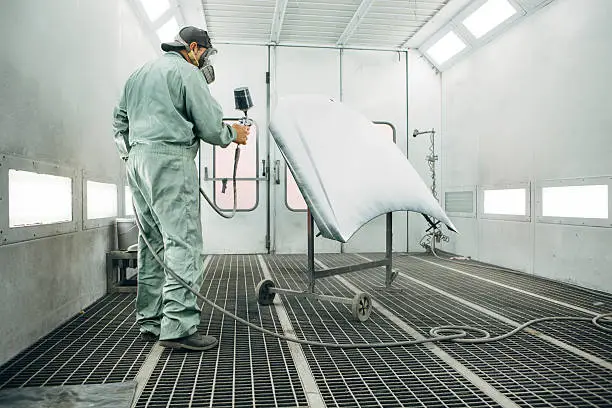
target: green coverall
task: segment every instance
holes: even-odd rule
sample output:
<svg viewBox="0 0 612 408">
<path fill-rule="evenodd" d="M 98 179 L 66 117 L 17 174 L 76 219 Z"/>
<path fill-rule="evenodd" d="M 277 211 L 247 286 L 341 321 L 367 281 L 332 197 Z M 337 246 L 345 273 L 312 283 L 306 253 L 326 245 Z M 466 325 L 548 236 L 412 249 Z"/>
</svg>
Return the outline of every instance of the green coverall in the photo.
<svg viewBox="0 0 612 408">
<path fill-rule="evenodd" d="M 115 142 L 122 158 L 127 160 L 127 180 L 133 196 L 135 208 L 141 220 L 144 234 L 159 255 L 183 279 L 193 286 L 201 274 L 203 244 L 198 204 L 199 185 L 195 162 L 200 140 L 225 147 L 236 139 L 236 131 L 222 122 L 222 109 L 211 95 L 203 75 L 177 52 L 169 52 L 134 72 L 127 81 L 118 105 L 114 111 L 114 132 Z M 195 296 L 176 281 L 157 263 L 141 236 L 139 236 L 138 272 L 137 317 L 140 329 L 160 336 L 160 340 L 174 339 L 194 334 L 201 319 Z"/>
</svg>

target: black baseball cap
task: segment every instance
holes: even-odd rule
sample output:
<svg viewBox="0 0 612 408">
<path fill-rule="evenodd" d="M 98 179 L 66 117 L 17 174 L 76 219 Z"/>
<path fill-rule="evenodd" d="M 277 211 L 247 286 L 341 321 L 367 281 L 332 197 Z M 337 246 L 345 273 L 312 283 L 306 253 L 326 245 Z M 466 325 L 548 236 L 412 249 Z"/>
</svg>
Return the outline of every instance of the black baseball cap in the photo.
<svg viewBox="0 0 612 408">
<path fill-rule="evenodd" d="M 196 42 L 200 46 L 206 48 L 212 48 L 212 44 L 208 35 L 207 31 L 191 26 L 187 26 L 180 30 L 175 41 L 162 43 L 161 48 L 164 52 L 180 49 L 185 49 L 186 45 Z"/>
</svg>

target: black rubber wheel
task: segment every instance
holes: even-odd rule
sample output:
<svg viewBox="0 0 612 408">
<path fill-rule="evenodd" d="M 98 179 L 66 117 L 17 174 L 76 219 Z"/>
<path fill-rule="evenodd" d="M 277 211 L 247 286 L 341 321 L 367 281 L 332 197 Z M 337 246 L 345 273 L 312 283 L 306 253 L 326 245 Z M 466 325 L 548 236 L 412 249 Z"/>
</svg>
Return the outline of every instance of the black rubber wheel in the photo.
<svg viewBox="0 0 612 408">
<path fill-rule="evenodd" d="M 269 289 L 276 286 L 273 281 L 269 279 L 265 279 L 260 281 L 256 288 L 256 292 L 258 296 L 258 303 L 261 305 L 269 305 L 273 304 L 276 293 L 270 293 Z"/>
<path fill-rule="evenodd" d="M 363 292 L 359 292 L 354 296 L 352 304 L 352 310 L 353 318 L 357 321 L 364 322 L 368 320 L 370 316 L 372 309 L 372 300 L 369 294 Z"/>
</svg>

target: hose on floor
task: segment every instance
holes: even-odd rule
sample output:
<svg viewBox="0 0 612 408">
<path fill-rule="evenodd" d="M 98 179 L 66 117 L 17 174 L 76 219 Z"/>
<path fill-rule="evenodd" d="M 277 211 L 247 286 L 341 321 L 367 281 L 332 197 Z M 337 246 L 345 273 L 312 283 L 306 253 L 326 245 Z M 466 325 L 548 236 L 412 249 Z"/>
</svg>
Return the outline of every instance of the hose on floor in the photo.
<svg viewBox="0 0 612 408">
<path fill-rule="evenodd" d="M 226 316 L 257 331 L 275 338 L 304 345 L 340 349 L 354 349 L 385 348 L 407 346 L 436 342 L 449 341 L 466 344 L 479 344 L 502 340 L 511 336 L 533 324 L 549 321 L 589 321 L 602 330 L 612 333 L 612 328 L 605 327 L 599 322 L 603 319 L 609 322 L 612 313 L 599 314 L 593 318 L 575 317 L 548 317 L 531 320 L 509 332 L 492 338 L 490 333 L 482 329 L 469 326 L 441 326 L 430 329 L 430 338 L 403 341 L 367 343 L 330 343 L 313 341 L 291 337 L 277 333 L 256 325 L 228 311 L 202 295 L 184 280 L 161 259 L 146 237 L 142 232 L 143 228 L 137 211 L 133 203 L 136 224 L 141 232 L 139 235 L 146 244 L 155 259 L 175 280 L 201 300 Z M 200 192 L 215 211 L 224 218 L 231 218 L 236 214 L 237 200 L 236 176 L 240 153 L 239 147 L 236 148 L 233 175 L 234 208 L 231 215 L 224 214 L 200 188 Z M 481 333 L 482 337 L 476 338 L 467 338 L 469 332 Z"/>
</svg>

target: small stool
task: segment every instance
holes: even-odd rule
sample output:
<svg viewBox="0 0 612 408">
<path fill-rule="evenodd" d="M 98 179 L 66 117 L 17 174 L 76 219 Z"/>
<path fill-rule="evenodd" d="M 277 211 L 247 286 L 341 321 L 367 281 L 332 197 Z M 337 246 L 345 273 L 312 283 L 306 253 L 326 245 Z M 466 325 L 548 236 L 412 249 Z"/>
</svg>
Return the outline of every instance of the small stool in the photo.
<svg viewBox="0 0 612 408">
<path fill-rule="evenodd" d="M 135 293 L 137 290 L 137 279 L 127 279 L 127 268 L 137 268 L 137 261 L 138 251 L 127 251 L 115 250 L 106 253 L 107 293 L 115 293 L 119 292 L 128 293 Z"/>
</svg>

